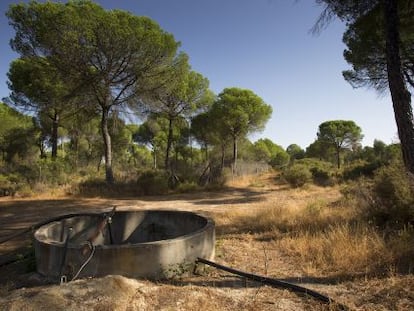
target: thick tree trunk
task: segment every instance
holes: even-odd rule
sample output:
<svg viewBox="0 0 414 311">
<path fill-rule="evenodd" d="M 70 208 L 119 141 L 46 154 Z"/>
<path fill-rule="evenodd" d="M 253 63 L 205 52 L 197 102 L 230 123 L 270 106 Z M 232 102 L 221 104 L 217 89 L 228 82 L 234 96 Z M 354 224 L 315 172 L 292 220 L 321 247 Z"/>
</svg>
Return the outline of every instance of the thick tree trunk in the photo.
<svg viewBox="0 0 414 311">
<path fill-rule="evenodd" d="M 170 170 L 171 169 L 170 164 L 170 155 L 172 143 L 173 135 L 173 121 L 170 117 L 169 122 L 168 132 L 167 145 L 165 159 L 165 168 L 166 170 Z"/>
<path fill-rule="evenodd" d="M 110 184 L 114 183 L 114 179 L 112 167 L 112 153 L 111 138 L 108 127 L 109 109 L 105 107 L 102 110 L 101 129 L 103 137 L 105 151 L 104 149 L 105 164 L 105 168 L 106 182 Z"/>
<path fill-rule="evenodd" d="M 407 89 L 404 80 L 401 68 L 400 49 L 399 21 L 398 10 L 398 0 L 383 0 L 384 6 L 386 37 L 386 46 L 387 68 L 388 79 L 393 105 L 398 132 L 401 144 L 402 154 L 405 166 L 408 172 L 414 175 L 414 126 L 412 109 L 411 104 L 411 94 Z"/>
<path fill-rule="evenodd" d="M 52 151 L 51 156 L 53 160 L 57 158 L 58 142 L 58 136 L 59 118 L 59 114 L 56 112 L 55 112 L 52 118 L 52 133 L 51 137 Z"/>
</svg>

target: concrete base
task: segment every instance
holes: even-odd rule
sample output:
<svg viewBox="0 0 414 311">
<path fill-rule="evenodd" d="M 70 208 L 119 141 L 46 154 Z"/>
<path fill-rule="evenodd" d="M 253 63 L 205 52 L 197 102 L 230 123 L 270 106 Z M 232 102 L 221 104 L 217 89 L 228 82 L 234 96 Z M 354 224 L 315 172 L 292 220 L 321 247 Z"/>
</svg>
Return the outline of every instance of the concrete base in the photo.
<svg viewBox="0 0 414 311">
<path fill-rule="evenodd" d="M 95 277 L 113 274 L 136 278 L 161 279 L 169 278 L 192 271 L 197 257 L 212 259 L 214 255 L 215 234 L 214 223 L 211 219 L 189 212 L 173 211 L 155 211 L 125 211 L 115 212 L 110 221 L 100 215 L 72 217 L 45 225 L 37 230 L 34 235 L 34 241 L 37 269 L 40 274 L 50 277 L 60 277 L 64 275 L 70 280 L 80 269 L 90 256 L 90 262 L 80 272 L 79 277 Z M 93 250 L 87 243 L 88 239 L 94 245 Z"/>
</svg>

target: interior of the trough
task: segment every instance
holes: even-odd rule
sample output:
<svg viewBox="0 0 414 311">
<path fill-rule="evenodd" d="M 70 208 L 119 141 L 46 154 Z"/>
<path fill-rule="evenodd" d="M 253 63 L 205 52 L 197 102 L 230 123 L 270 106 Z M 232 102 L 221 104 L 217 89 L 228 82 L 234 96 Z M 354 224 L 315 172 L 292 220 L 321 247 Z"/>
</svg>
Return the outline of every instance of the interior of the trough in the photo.
<svg viewBox="0 0 414 311">
<path fill-rule="evenodd" d="M 146 211 L 144 212 L 117 212 L 109 218 L 104 215 L 78 216 L 51 223 L 43 227 L 36 233 L 36 238 L 51 243 L 65 243 L 69 236 L 69 244 L 82 244 L 96 235 L 95 240 L 92 242 L 96 245 L 113 245 L 143 243 L 171 239 L 193 233 L 204 228 L 207 224 L 207 219 L 196 214 L 171 211 Z"/>
<path fill-rule="evenodd" d="M 119 211 L 109 214 L 86 215 L 70 217 L 44 225 L 35 232 L 34 238 L 37 268 L 38 272 L 47 276 L 60 277 L 65 274 L 71 276 L 75 275 L 90 256 L 90 261 L 80 274 L 82 276 L 100 276 L 110 274 L 120 274 L 125 276 L 140 277 L 159 279 L 172 276 L 168 271 L 175 271 L 177 267 L 192 266 L 198 257 L 207 258 L 212 258 L 214 254 L 214 223 L 208 218 L 194 213 L 188 212 L 157 210 L 159 211 Z"/>
</svg>

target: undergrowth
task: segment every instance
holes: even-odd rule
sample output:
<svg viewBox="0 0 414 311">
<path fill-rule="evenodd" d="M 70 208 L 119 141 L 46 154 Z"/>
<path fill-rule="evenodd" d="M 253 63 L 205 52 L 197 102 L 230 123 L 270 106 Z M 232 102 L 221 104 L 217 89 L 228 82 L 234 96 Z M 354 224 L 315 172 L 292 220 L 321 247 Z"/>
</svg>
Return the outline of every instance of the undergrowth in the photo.
<svg viewBox="0 0 414 311">
<path fill-rule="evenodd" d="M 276 241 L 279 248 L 285 255 L 295 259 L 300 265 L 306 274 L 316 276 L 320 275 L 338 277 L 362 275 L 383 275 L 392 271 L 411 272 L 414 266 L 412 245 L 414 245 L 414 228 L 408 225 L 400 229 L 385 234 L 383 230 L 374 223 L 361 217 L 361 212 L 355 204 L 344 199 L 333 203 L 317 199 L 303 206 L 293 207 L 285 207 L 268 204 L 254 213 L 235 215 L 234 222 L 239 231 L 262 234 Z"/>
</svg>

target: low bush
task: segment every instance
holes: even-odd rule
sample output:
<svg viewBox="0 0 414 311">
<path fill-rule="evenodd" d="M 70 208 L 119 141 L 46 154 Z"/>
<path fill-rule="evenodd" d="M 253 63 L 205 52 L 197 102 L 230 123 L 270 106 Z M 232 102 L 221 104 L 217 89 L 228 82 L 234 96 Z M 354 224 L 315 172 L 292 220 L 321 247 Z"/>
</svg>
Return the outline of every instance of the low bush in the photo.
<svg viewBox="0 0 414 311">
<path fill-rule="evenodd" d="M 311 158 L 306 158 L 304 159 L 296 160 L 294 165 L 301 165 L 307 168 L 310 172 L 313 183 L 319 186 L 333 186 L 336 182 L 336 171 L 334 167 L 331 163 Z"/>
<path fill-rule="evenodd" d="M 308 167 L 302 164 L 295 164 L 285 170 L 283 174 L 284 179 L 293 187 L 296 188 L 304 186 L 305 184 L 311 180 L 312 176 L 312 175 Z"/>
<path fill-rule="evenodd" d="M 361 177 L 373 177 L 376 170 L 382 165 L 381 162 L 377 161 L 371 162 L 361 161 L 357 161 L 357 162 L 349 166 L 344 169 L 342 175 L 344 180 L 355 180 Z"/>
<path fill-rule="evenodd" d="M 379 169 L 374 178 L 373 184 L 370 190 L 371 201 L 368 202 L 367 216 L 373 219 L 377 225 L 397 228 L 401 228 L 408 224 L 414 224 L 414 183 L 412 177 L 409 176 L 401 163 L 399 162 Z"/>
<path fill-rule="evenodd" d="M 169 189 L 169 181 L 170 177 L 168 173 L 163 171 L 150 170 L 152 171 L 147 171 L 143 173 L 138 177 L 137 182 L 137 186 L 143 195 L 159 195 L 167 193 Z"/>
<path fill-rule="evenodd" d="M 316 185 L 323 186 L 332 186 L 335 184 L 335 180 L 329 170 L 324 169 L 319 167 L 313 167 L 310 169 L 312 176 L 313 181 Z"/>
<path fill-rule="evenodd" d="M 175 190 L 180 193 L 184 193 L 200 191 L 201 188 L 197 183 L 193 182 L 182 182 L 184 183 L 179 183 L 176 189 Z"/>
<path fill-rule="evenodd" d="M 15 174 L 0 174 L 0 196 L 12 196 L 16 193 L 19 188 L 19 182 L 18 182 L 20 178 Z"/>
</svg>

